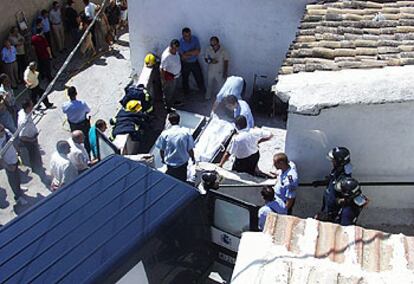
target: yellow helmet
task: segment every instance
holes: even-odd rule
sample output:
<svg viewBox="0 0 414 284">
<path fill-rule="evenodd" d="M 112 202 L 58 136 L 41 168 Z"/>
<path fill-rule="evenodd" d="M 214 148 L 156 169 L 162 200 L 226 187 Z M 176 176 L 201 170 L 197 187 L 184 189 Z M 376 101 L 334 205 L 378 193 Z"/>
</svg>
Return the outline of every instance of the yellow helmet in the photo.
<svg viewBox="0 0 414 284">
<path fill-rule="evenodd" d="M 155 65 L 156 63 L 156 58 L 153 53 L 148 53 L 145 57 L 144 61 L 146 66 L 149 67 L 151 67 Z"/>
<path fill-rule="evenodd" d="M 126 109 L 131 112 L 138 112 L 142 110 L 142 106 L 140 101 L 138 100 L 130 100 L 126 105 Z"/>
</svg>

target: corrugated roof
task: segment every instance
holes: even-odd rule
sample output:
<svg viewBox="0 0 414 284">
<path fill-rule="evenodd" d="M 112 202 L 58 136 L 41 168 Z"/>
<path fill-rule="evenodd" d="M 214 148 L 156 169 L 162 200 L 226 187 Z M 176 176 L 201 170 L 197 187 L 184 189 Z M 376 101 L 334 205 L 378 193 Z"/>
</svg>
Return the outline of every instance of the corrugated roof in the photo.
<svg viewBox="0 0 414 284">
<path fill-rule="evenodd" d="M 267 218 L 264 233 L 245 233 L 242 237 L 235 269 L 232 278 L 232 283 L 282 283 L 395 283 L 414 283 L 414 237 L 408 237 L 401 234 L 397 235 L 363 228 L 356 226 L 348 226 L 344 227 L 333 223 L 321 222 L 311 218 L 305 219 L 285 215 L 269 214 Z"/>
<path fill-rule="evenodd" d="M 387 66 L 400 66 L 414 64 L 414 1 L 377 0 L 369 1 L 345 0 L 338 0 L 334 1 L 320 1 L 315 4 L 307 5 L 305 14 L 302 20 L 297 37 L 291 46 L 279 72 L 280 75 L 301 72 L 311 72 L 317 70 L 326 70 L 333 71 L 354 68 L 377 68 Z"/>
<path fill-rule="evenodd" d="M 0 232 L 0 283 L 77 283 L 92 282 L 109 271 L 110 265 L 118 262 L 130 252 L 131 248 L 138 248 L 164 222 L 173 216 L 186 204 L 199 194 L 188 185 L 139 163 L 117 156 L 112 156 L 103 161 L 92 169 L 80 176 L 77 180 L 51 195 L 4 227 Z"/>
</svg>

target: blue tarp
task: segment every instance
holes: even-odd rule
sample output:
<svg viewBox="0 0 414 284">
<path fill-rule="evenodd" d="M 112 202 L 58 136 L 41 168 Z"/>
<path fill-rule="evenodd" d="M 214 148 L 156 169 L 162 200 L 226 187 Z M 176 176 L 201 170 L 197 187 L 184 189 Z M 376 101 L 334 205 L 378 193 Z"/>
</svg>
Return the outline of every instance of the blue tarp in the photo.
<svg viewBox="0 0 414 284">
<path fill-rule="evenodd" d="M 0 283 L 75 283 L 92 282 L 104 272 L 110 271 L 114 264 L 120 261 L 133 249 L 139 248 L 166 220 L 174 216 L 178 210 L 196 198 L 199 193 L 188 185 L 139 163 L 117 156 L 110 156 L 92 169 L 80 176 L 77 180 L 51 195 L 4 227 L 0 232 Z"/>
</svg>

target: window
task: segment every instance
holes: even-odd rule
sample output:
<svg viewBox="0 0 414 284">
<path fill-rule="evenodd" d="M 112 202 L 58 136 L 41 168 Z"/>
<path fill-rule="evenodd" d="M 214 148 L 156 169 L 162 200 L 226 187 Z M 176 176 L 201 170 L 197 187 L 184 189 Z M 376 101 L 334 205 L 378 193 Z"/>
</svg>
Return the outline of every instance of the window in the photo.
<svg viewBox="0 0 414 284">
<path fill-rule="evenodd" d="M 241 237 L 241 233 L 250 229 L 250 214 L 248 209 L 232 203 L 219 199 L 215 199 L 214 218 L 214 226 L 223 231 L 229 233 L 238 237 Z"/>
</svg>

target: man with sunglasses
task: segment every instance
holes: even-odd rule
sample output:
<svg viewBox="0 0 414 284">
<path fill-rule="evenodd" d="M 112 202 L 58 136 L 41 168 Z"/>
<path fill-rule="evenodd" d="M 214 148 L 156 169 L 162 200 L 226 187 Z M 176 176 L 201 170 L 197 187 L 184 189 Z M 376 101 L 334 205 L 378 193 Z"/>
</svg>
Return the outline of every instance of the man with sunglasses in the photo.
<svg viewBox="0 0 414 284">
<path fill-rule="evenodd" d="M 205 95 L 205 99 L 208 100 L 212 97 L 212 95 L 216 94 L 218 89 L 222 86 L 228 74 L 228 64 L 229 60 L 227 51 L 220 45 L 219 37 L 213 36 L 210 39 L 210 45 L 207 49 L 205 56 L 205 61 L 208 65 L 208 77 L 207 90 Z"/>
</svg>

